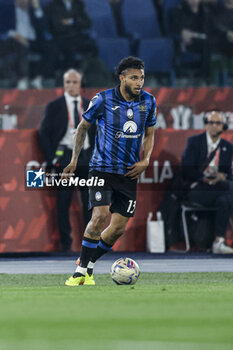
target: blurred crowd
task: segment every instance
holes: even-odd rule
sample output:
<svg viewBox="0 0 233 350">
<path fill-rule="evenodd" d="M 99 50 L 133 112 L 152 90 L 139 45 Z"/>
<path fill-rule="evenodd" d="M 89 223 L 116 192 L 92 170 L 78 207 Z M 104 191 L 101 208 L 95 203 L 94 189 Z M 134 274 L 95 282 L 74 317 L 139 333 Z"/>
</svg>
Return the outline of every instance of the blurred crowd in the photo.
<svg viewBox="0 0 233 350">
<path fill-rule="evenodd" d="M 59 84 L 59 74 L 72 67 L 82 70 L 84 65 L 86 70 L 93 67 L 93 62 L 98 62 L 95 66 L 100 73 L 108 69 L 98 57 L 98 47 L 92 29 L 92 22 L 85 6 L 85 0 L 12 0 L 12 7 L 9 0 L 5 5 L 0 4 L 2 15 L 1 23 L 0 68 L 0 82 L 7 81 L 8 87 L 16 87 L 20 89 L 49 87 L 55 84 Z M 174 66 L 177 76 L 181 75 L 185 72 L 198 71 L 208 85 L 212 83 L 214 75 L 220 74 L 219 79 L 225 80 L 225 74 L 232 74 L 233 68 L 233 0 L 152 0 L 158 16 L 162 36 L 172 38 L 175 47 Z M 122 14 L 122 7 L 124 0 L 109 0 L 113 19 L 119 37 L 126 37 L 133 42 L 133 54 L 137 55 L 137 39 L 131 34 L 127 33 Z M 96 86 L 95 79 L 88 84 Z M 149 0 L 144 0 L 145 7 Z"/>
<path fill-rule="evenodd" d="M 221 71 L 224 79 L 224 75 L 228 70 L 231 71 L 233 47 L 233 0 L 185 0 L 172 11 L 171 16 L 171 34 L 175 41 L 178 59 L 183 60 L 182 63 L 199 67 L 202 75 L 206 80 L 211 82 L 211 75 L 216 74 L 216 72 Z"/>
</svg>

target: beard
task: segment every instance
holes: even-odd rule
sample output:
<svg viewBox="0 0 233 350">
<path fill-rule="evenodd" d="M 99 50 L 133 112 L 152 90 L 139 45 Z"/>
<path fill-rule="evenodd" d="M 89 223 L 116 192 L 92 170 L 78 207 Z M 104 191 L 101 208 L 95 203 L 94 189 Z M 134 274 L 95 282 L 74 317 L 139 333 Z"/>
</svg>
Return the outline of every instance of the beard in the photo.
<svg viewBox="0 0 233 350">
<path fill-rule="evenodd" d="M 137 94 L 133 93 L 133 92 L 129 85 L 125 84 L 125 90 L 130 97 L 135 98 L 139 96 L 139 94 Z"/>
</svg>

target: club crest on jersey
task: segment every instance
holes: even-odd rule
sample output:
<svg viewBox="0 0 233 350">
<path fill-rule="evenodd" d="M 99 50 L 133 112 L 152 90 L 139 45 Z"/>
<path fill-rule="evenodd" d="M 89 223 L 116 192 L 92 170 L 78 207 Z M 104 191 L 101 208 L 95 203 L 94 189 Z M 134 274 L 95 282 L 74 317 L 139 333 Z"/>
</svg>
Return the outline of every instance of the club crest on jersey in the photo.
<svg viewBox="0 0 233 350">
<path fill-rule="evenodd" d="M 132 109 L 130 107 L 127 111 L 127 117 L 130 119 L 132 119 L 134 114 Z"/>
<path fill-rule="evenodd" d="M 137 130 L 137 124 L 133 121 L 128 121 L 124 123 L 123 127 L 123 131 L 128 134 L 133 133 L 135 133 Z"/>
<path fill-rule="evenodd" d="M 96 191 L 95 197 L 96 201 L 100 201 L 102 198 L 102 194 L 98 191 L 97 193 Z"/>
<path fill-rule="evenodd" d="M 139 108 L 140 112 L 146 112 L 146 106 L 144 105 L 139 105 Z"/>
</svg>

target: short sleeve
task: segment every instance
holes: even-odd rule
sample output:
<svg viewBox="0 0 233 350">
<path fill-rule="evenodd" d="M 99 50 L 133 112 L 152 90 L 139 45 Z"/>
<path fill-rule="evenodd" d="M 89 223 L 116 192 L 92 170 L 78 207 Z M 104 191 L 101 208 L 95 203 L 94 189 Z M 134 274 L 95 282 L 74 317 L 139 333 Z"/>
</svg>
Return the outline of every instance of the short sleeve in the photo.
<svg viewBox="0 0 233 350">
<path fill-rule="evenodd" d="M 150 127 L 155 125 L 156 123 L 156 100 L 153 96 L 152 106 L 148 117 L 145 125 L 146 127 Z"/>
<path fill-rule="evenodd" d="M 87 109 L 82 115 L 83 118 L 88 122 L 92 124 L 94 124 L 95 123 L 99 113 L 101 105 L 102 105 L 103 101 L 101 94 L 98 94 L 92 98 Z"/>
</svg>

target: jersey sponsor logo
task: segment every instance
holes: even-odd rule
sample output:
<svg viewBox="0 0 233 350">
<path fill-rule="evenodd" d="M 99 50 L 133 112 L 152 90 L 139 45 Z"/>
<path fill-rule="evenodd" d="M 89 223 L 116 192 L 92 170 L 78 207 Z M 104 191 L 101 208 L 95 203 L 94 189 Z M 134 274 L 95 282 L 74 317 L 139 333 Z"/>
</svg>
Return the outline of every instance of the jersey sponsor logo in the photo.
<svg viewBox="0 0 233 350">
<path fill-rule="evenodd" d="M 135 133 L 137 130 L 137 124 L 133 121 L 127 121 L 123 126 L 123 131 L 128 134 L 133 133 Z"/>
<path fill-rule="evenodd" d="M 120 108 L 120 106 L 116 106 L 111 108 L 113 111 L 119 108 Z"/>
<path fill-rule="evenodd" d="M 130 134 L 125 134 L 122 132 L 118 132 L 115 134 L 115 138 L 137 138 L 141 136 L 141 133 L 139 134 L 134 135 Z"/>
<path fill-rule="evenodd" d="M 119 132 L 116 132 L 115 138 L 117 139 L 121 138 L 126 139 L 136 139 L 141 136 L 141 134 L 133 135 L 129 135 L 125 134 L 121 131 L 117 131 Z"/>
<path fill-rule="evenodd" d="M 141 136 L 141 133 L 135 135 L 134 133 L 136 133 L 138 126 L 137 128 L 137 124 L 133 121 L 126 121 L 123 126 L 123 130 L 124 132 L 119 131 L 115 133 L 115 138 L 137 138 Z"/>
</svg>

